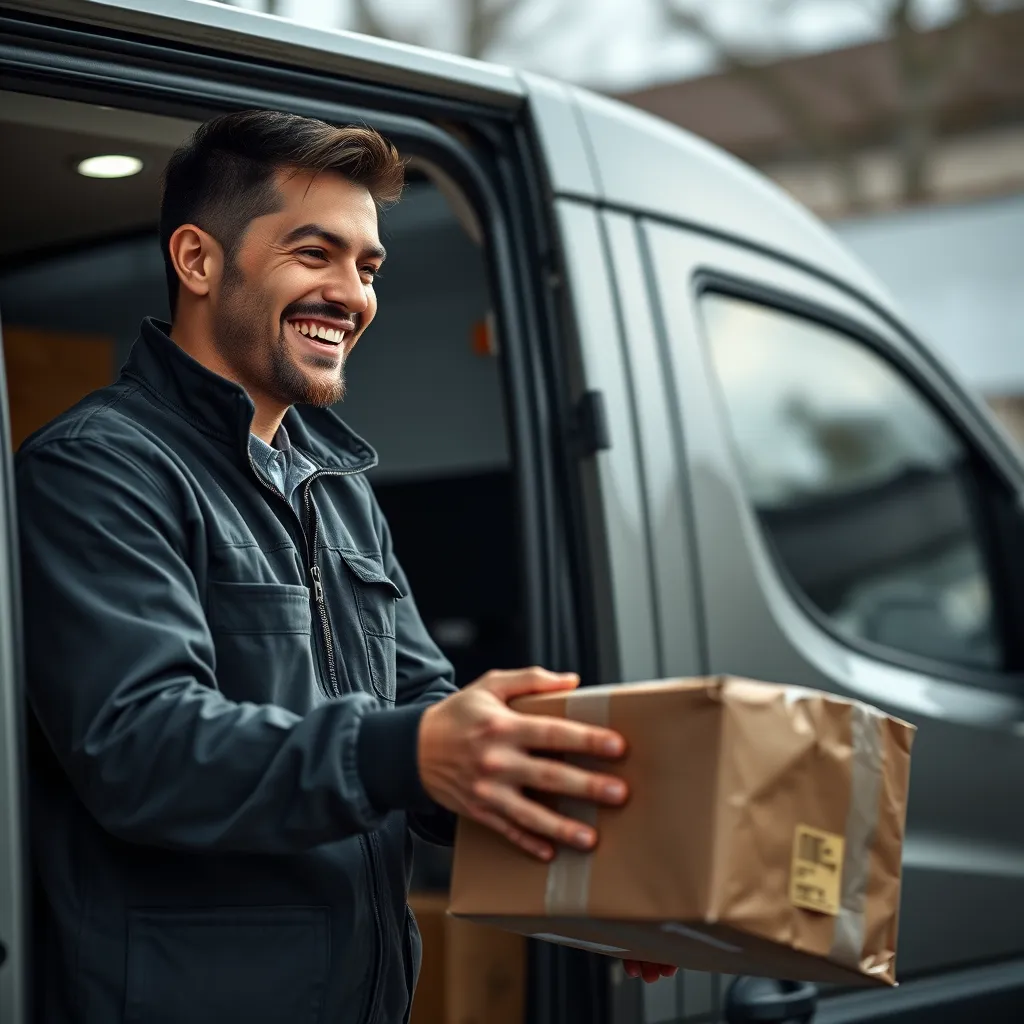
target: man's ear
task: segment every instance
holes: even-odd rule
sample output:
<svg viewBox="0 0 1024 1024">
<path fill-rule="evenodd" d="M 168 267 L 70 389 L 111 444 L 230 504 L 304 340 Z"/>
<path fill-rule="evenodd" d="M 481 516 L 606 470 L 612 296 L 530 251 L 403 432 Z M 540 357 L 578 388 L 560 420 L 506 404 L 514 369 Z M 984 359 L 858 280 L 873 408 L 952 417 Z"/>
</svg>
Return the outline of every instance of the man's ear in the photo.
<svg viewBox="0 0 1024 1024">
<path fill-rule="evenodd" d="M 223 271 L 223 251 L 219 243 L 210 234 L 193 224 L 183 224 L 176 229 L 169 240 L 169 254 L 182 287 L 197 297 L 208 295 L 213 287 L 220 281 Z"/>
</svg>

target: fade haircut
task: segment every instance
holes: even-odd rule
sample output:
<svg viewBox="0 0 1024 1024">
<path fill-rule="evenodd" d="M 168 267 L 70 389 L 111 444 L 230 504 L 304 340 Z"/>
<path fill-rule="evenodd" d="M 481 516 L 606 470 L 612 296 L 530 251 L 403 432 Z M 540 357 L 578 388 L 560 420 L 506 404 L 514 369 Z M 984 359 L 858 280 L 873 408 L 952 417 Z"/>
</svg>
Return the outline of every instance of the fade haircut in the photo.
<svg viewBox="0 0 1024 1024">
<path fill-rule="evenodd" d="M 379 208 L 397 202 L 402 192 L 405 166 L 393 144 L 368 126 L 339 127 L 317 120 L 271 110 L 249 110 L 220 116 L 202 124 L 185 143 L 176 150 L 165 167 L 160 215 L 160 235 L 172 318 L 176 307 L 180 282 L 170 258 L 168 241 L 181 224 L 195 224 L 215 238 L 224 250 L 226 276 L 237 272 L 234 256 L 251 220 L 281 209 L 282 200 L 274 178 L 279 170 L 337 173 L 354 184 L 365 187 Z"/>
</svg>

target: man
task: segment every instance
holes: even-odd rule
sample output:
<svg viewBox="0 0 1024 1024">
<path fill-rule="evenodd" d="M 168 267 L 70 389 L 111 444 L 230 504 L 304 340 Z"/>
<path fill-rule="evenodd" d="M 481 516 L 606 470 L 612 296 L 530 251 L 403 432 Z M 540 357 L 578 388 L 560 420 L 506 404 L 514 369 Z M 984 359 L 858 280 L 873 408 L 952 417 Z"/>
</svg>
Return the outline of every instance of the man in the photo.
<svg viewBox="0 0 1024 1024">
<path fill-rule="evenodd" d="M 374 279 L 385 257 L 377 233 L 377 207 L 399 198 L 403 168 L 392 145 L 368 128 L 339 128 L 279 113 L 250 111 L 209 121 L 174 155 L 166 171 L 160 226 L 174 323 L 147 321 L 118 382 L 86 399 L 24 444 L 17 461 L 32 738 L 32 819 L 39 897 L 36 992 L 40 1019 L 50 1022 L 205 1024 L 320 1021 L 398 1023 L 406 1018 L 418 964 L 418 937 L 406 909 L 410 828 L 432 841 L 450 842 L 455 812 L 475 817 L 537 857 L 550 858 L 558 841 L 590 849 L 594 830 L 562 818 L 523 794 L 534 789 L 616 803 L 626 798 L 621 781 L 540 756 L 538 750 L 620 755 L 621 736 L 581 724 L 516 715 L 506 704 L 516 694 L 570 688 L 577 678 L 536 669 L 493 673 L 457 692 L 449 665 L 425 631 L 364 472 L 376 456 L 328 407 L 343 395 L 345 362 L 375 316 Z"/>
</svg>

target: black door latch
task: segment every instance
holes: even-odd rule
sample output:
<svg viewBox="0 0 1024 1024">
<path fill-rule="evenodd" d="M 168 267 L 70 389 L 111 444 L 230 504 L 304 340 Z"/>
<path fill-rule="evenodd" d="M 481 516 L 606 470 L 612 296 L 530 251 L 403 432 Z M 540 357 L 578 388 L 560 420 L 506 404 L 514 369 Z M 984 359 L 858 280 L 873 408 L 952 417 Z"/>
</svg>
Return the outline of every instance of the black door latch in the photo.
<svg viewBox="0 0 1024 1024">
<path fill-rule="evenodd" d="M 724 1011 L 726 1024 L 751 1024 L 755 1022 L 777 1022 L 781 1024 L 811 1024 L 817 1007 L 818 987 L 812 983 L 787 981 L 747 976 L 735 978 L 727 991 Z"/>
<path fill-rule="evenodd" d="M 575 457 L 582 459 L 611 448 L 611 441 L 604 395 L 601 390 L 588 390 L 581 395 L 573 410 L 570 426 L 570 442 Z"/>
</svg>

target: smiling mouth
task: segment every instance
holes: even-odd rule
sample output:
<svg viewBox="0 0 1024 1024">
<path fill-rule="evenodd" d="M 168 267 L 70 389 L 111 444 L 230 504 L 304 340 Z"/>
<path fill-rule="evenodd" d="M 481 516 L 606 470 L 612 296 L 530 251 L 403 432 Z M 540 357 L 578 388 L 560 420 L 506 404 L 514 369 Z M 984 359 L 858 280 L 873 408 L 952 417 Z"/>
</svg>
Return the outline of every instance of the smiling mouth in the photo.
<svg viewBox="0 0 1024 1024">
<path fill-rule="evenodd" d="M 304 320 L 289 320 L 289 324 L 296 332 L 321 348 L 335 349 L 343 345 L 345 341 L 351 337 L 355 330 L 355 323 L 350 320 L 342 321 L 340 326 L 328 326 L 319 322 Z"/>
</svg>

